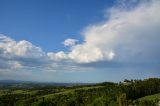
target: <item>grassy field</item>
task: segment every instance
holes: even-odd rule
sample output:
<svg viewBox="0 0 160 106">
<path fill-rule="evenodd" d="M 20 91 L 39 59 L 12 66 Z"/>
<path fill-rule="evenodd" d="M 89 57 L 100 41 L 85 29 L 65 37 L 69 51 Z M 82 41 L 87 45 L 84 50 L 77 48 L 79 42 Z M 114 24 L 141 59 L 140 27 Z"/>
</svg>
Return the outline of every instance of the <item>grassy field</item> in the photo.
<svg viewBox="0 0 160 106">
<path fill-rule="evenodd" d="M 160 99 L 160 93 L 156 94 L 143 97 L 137 100 L 151 100 Z"/>
</svg>

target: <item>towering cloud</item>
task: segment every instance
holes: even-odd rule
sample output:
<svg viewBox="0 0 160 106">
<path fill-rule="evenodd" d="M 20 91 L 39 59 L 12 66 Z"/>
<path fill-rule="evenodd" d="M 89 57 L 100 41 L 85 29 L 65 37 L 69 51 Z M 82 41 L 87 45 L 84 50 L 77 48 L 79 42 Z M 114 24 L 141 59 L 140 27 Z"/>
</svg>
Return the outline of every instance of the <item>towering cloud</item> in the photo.
<svg viewBox="0 0 160 106">
<path fill-rule="evenodd" d="M 120 9 L 116 7 L 109 10 L 107 12 L 109 19 L 99 24 L 89 26 L 83 31 L 84 37 L 84 42 L 81 44 L 74 45 L 74 47 L 71 47 L 71 51 L 68 53 L 68 57 L 73 60 L 79 63 L 87 63 L 101 61 L 110 61 L 131 62 L 135 63 L 146 62 L 152 62 L 157 60 L 156 57 L 159 57 L 160 51 L 158 48 L 160 47 L 160 42 L 159 44 L 160 38 L 160 29 L 159 31 L 160 25 L 160 3 L 158 0 L 154 0 L 152 1 L 146 1 L 141 3 L 137 6 L 133 8 L 128 10 L 127 8 L 121 9 L 123 8 Z"/>
</svg>

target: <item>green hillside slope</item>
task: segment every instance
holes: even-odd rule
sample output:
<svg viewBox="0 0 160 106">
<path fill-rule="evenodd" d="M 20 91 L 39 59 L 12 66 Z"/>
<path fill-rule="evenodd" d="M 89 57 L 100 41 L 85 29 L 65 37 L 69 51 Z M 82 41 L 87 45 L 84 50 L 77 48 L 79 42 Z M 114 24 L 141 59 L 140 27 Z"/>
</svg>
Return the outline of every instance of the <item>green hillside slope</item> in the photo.
<svg viewBox="0 0 160 106">
<path fill-rule="evenodd" d="M 61 86 L 59 87 L 47 85 L 48 86 L 37 85 L 33 84 L 29 85 L 28 84 L 29 88 L 7 87 L 1 87 L 0 90 L 0 106 L 136 106 L 157 106 L 160 100 L 160 79 L 158 78 L 149 78 L 151 79 L 139 80 L 125 80 L 124 82 L 116 83 L 108 82 L 91 85 L 75 86 Z M 149 95 L 151 96 L 146 96 Z"/>
<path fill-rule="evenodd" d="M 160 93 L 156 94 L 143 97 L 137 100 L 154 100 L 159 99 L 160 101 Z"/>
</svg>

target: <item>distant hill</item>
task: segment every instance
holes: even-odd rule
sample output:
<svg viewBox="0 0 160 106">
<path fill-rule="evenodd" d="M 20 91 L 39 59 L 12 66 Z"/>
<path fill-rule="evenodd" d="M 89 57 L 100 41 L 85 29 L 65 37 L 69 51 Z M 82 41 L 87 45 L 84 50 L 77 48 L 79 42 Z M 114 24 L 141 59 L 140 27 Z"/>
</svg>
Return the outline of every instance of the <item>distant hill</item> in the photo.
<svg viewBox="0 0 160 106">
<path fill-rule="evenodd" d="M 37 82 L 30 81 L 26 81 L 14 80 L 0 80 L 0 84 L 15 84 L 26 83 L 24 84 L 31 83 L 35 83 Z"/>
<path fill-rule="evenodd" d="M 24 83 L 34 83 L 31 81 L 26 81 L 14 80 L 0 80 L 0 84 L 11 84 Z"/>
<path fill-rule="evenodd" d="M 0 85 L 2 86 L 3 85 L 7 85 L 20 84 L 30 84 L 43 85 L 57 86 L 73 86 L 86 85 L 93 85 L 93 83 L 66 83 L 52 82 L 41 82 L 31 81 L 27 81 L 13 80 L 0 80 Z"/>
</svg>

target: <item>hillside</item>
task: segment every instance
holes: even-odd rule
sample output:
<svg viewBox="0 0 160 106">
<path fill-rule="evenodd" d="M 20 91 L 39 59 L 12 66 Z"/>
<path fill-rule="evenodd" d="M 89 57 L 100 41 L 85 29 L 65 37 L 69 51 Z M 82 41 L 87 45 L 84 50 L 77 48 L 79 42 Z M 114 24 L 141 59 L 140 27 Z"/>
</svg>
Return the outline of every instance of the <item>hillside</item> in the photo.
<svg viewBox="0 0 160 106">
<path fill-rule="evenodd" d="M 156 94 L 143 97 L 137 100 L 153 100 L 160 99 L 160 93 Z"/>
<path fill-rule="evenodd" d="M 137 99 L 134 101 L 135 103 L 140 105 L 141 106 L 146 106 L 146 104 L 149 104 L 147 106 L 160 106 L 160 93 L 155 94 L 146 96 L 145 96 L 141 98 Z"/>
<path fill-rule="evenodd" d="M 139 80 L 124 80 L 124 82 L 116 83 L 108 82 L 90 85 L 68 86 L 63 86 L 43 85 L 43 86 L 39 84 L 27 84 L 26 88 L 24 87 L 11 86 L 7 87 L 1 87 L 0 92 L 0 106 L 53 106 L 126 106 L 130 105 L 145 106 L 156 106 L 160 99 L 160 79 L 158 78 L 149 78 L 151 79 Z M 150 95 L 152 96 L 147 96 Z"/>
</svg>

